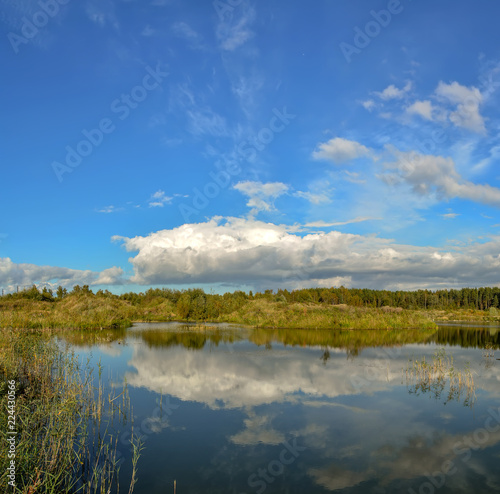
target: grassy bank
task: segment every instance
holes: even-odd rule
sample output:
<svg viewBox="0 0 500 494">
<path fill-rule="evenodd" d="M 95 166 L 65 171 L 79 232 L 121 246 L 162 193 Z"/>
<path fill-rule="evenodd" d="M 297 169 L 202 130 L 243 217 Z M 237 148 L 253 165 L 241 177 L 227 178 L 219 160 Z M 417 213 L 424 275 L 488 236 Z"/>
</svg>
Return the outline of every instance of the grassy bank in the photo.
<svg viewBox="0 0 500 494">
<path fill-rule="evenodd" d="M 398 308 L 384 307 L 377 308 L 307 302 L 287 302 L 279 299 L 217 296 L 200 293 L 184 293 L 175 300 L 159 296 L 144 297 L 135 299 L 124 299 L 110 294 L 104 296 L 87 291 L 81 293 L 70 294 L 60 299 L 41 300 L 37 298 L 17 297 L 0 297 L 0 328 L 50 329 L 55 328 L 77 329 L 122 328 L 128 327 L 134 321 L 158 322 L 165 321 L 196 321 L 225 322 L 260 327 L 275 328 L 374 329 L 429 328 L 435 327 L 428 312 Z"/>
<path fill-rule="evenodd" d="M 248 325 L 258 328 L 290 328 L 305 329 L 309 328 L 322 329 L 390 329 L 413 328 L 436 328 L 435 324 L 426 314 L 419 311 L 405 310 L 386 307 L 380 308 L 373 308 L 355 307 L 344 305 L 330 306 L 315 304 L 274 302 L 263 299 L 249 301 L 235 312 L 222 317 L 223 322 Z"/>
<path fill-rule="evenodd" d="M 41 301 L 26 299 L 0 300 L 0 328 L 7 328 L 45 329 L 66 328 L 82 329 L 99 328 L 116 328 L 129 326 L 136 313 L 133 308 L 126 301 L 99 298 L 91 296 L 69 296 L 58 302 Z"/>
<path fill-rule="evenodd" d="M 115 413 L 123 413 L 127 405 L 125 400 L 112 400 L 111 396 L 106 397 L 99 383 L 95 388 L 90 370 L 80 365 L 73 355 L 61 352 L 47 331 L 22 331 L 0 330 L 0 440 L 3 446 L 0 450 L 0 484 L 1 492 L 25 493 L 71 493 L 94 494 L 108 492 L 111 486 L 116 486 L 117 469 L 113 447 L 117 443 L 103 429 L 105 425 L 103 419 Z M 15 468 L 15 485 L 9 484 L 12 480 L 8 468 L 13 460 Z M 9 449 L 9 441 L 14 439 L 15 450 Z"/>
<path fill-rule="evenodd" d="M 447 310 L 430 309 L 420 312 L 427 314 L 432 320 L 442 322 L 450 321 L 491 322 L 491 323 L 500 322 L 500 310 L 496 308 L 489 308 L 488 310 L 468 309 L 445 309 Z"/>
</svg>

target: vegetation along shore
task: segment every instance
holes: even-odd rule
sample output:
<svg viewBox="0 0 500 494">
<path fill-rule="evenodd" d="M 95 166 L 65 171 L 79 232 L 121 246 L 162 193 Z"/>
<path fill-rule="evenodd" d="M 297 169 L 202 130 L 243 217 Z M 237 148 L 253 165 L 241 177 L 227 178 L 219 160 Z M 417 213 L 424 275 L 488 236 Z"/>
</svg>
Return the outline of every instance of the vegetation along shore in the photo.
<svg viewBox="0 0 500 494">
<path fill-rule="evenodd" d="M 0 328 L 50 329 L 55 328 L 89 329 L 96 328 L 126 328 L 136 321 L 152 322 L 175 321 L 225 322 L 263 328 L 393 329 L 400 328 L 435 328 L 435 321 L 457 320 L 492 321 L 500 320 L 500 288 L 466 288 L 459 290 L 419 291 L 397 291 L 337 288 L 266 291 L 254 293 L 238 291 L 222 295 L 205 293 L 202 289 L 177 290 L 167 289 L 150 289 L 143 293 L 132 292 L 120 295 L 100 290 L 95 293 L 87 286 L 75 286 L 70 292 L 60 287 L 55 294 L 46 288 L 40 290 L 34 286 L 30 289 L 0 297 Z"/>
</svg>

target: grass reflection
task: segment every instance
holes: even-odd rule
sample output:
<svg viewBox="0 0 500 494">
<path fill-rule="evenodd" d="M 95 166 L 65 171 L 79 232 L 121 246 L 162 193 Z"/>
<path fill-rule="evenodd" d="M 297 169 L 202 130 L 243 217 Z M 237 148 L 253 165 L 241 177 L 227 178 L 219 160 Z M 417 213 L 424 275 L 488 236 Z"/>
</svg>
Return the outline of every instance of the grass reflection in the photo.
<svg viewBox="0 0 500 494">
<path fill-rule="evenodd" d="M 346 349 L 350 355 L 356 356 L 362 348 L 377 346 L 398 346 L 410 343 L 423 343 L 429 341 L 435 331 L 430 329 L 426 330 L 370 330 L 274 329 L 261 329 L 236 328 L 213 326 L 184 326 L 170 327 L 166 325 L 164 328 L 144 329 L 129 332 L 127 337 L 140 338 L 150 347 L 167 347 L 180 346 L 198 351 L 208 345 L 230 344 L 247 339 L 252 343 L 271 349 L 273 344 L 281 344 L 288 346 L 339 348 Z"/>
<path fill-rule="evenodd" d="M 409 393 L 418 395 L 427 393 L 436 399 L 443 397 L 445 404 L 451 401 L 463 402 L 464 406 L 473 406 L 476 400 L 475 385 L 471 370 L 469 364 L 466 364 L 464 369 L 456 368 L 454 361 L 453 356 L 446 353 L 445 349 L 439 349 L 434 354 L 431 361 L 427 361 L 425 357 L 420 360 L 410 360 L 404 372 Z"/>
</svg>

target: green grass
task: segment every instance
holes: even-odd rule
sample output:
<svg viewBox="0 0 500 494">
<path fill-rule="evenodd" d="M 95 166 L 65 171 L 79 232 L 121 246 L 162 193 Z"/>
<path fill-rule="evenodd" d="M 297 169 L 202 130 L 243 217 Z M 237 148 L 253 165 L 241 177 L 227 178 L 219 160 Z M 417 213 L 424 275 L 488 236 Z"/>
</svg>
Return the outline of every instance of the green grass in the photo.
<svg viewBox="0 0 500 494">
<path fill-rule="evenodd" d="M 183 306 L 160 297 L 143 300 L 136 304 L 114 297 L 102 297 L 90 294 L 68 295 L 61 300 L 45 301 L 18 298 L 10 299 L 0 298 L 0 328 L 54 329 L 59 328 L 88 329 L 126 328 L 134 321 L 157 322 L 179 320 L 226 322 L 257 327 L 281 328 L 380 329 L 437 328 L 431 319 L 432 313 L 419 310 L 406 310 L 388 307 L 374 308 L 356 307 L 344 305 L 331 305 L 320 303 L 298 303 L 277 301 L 261 298 L 245 300 L 238 304 L 237 308 L 219 308 L 211 315 L 187 318 L 182 314 Z"/>
<path fill-rule="evenodd" d="M 419 311 L 402 310 L 383 308 L 367 308 L 342 305 L 338 306 L 330 306 L 317 304 L 273 302 L 264 299 L 250 300 L 242 307 L 234 312 L 220 318 L 221 321 L 252 326 L 258 328 L 334 329 L 394 329 L 411 328 L 436 329 L 437 327 L 427 315 Z"/>
<path fill-rule="evenodd" d="M 16 489 L 8 488 L 11 493 L 77 493 L 88 494 L 107 493 L 117 480 L 117 468 L 115 460 L 116 443 L 107 431 L 107 420 L 116 414 L 126 413 L 127 401 L 124 394 L 121 400 L 115 400 L 112 394 L 105 396 L 100 379 L 95 385 L 90 367 L 79 363 L 73 354 L 60 351 L 49 331 L 36 331 L 0 330 L 0 440 L 3 446 L 0 450 L 0 487 L 6 488 L 9 481 L 7 467 L 9 463 L 7 444 L 8 421 L 7 406 L 9 381 L 15 381 L 16 447 L 15 451 Z"/>
<path fill-rule="evenodd" d="M 425 311 L 420 309 L 421 312 L 426 314 L 435 321 L 443 322 L 450 321 L 479 321 L 500 322 L 500 311 L 494 307 L 487 310 L 469 309 L 428 309 Z"/>
</svg>

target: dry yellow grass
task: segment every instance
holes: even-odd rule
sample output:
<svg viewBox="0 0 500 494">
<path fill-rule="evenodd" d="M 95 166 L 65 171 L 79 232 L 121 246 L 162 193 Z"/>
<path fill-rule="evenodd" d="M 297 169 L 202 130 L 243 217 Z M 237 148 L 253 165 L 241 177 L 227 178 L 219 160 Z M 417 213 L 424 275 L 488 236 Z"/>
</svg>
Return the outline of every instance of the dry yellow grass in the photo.
<svg viewBox="0 0 500 494">
<path fill-rule="evenodd" d="M 405 376 L 407 385 L 410 393 L 419 394 L 429 393 L 433 397 L 437 399 L 444 396 L 446 403 L 452 400 L 461 401 L 467 406 L 472 406 L 476 400 L 474 379 L 468 363 L 463 370 L 456 367 L 452 355 L 448 355 L 444 349 L 438 349 L 430 362 L 424 358 L 411 361 L 403 371 Z"/>
</svg>

